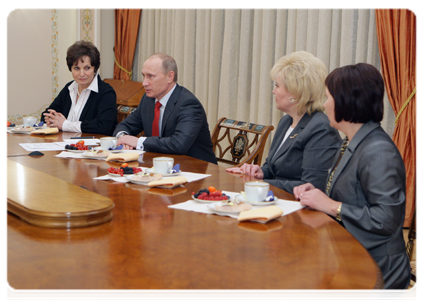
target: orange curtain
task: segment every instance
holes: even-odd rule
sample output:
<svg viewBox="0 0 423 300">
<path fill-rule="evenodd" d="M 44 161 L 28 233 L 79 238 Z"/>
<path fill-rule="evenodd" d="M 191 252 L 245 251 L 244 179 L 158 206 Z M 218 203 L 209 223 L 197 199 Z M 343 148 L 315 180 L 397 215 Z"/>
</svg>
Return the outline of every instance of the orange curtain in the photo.
<svg viewBox="0 0 423 300">
<path fill-rule="evenodd" d="M 416 18 L 413 12 L 405 9 L 376 10 L 376 19 L 377 33 L 382 73 L 384 78 L 387 95 L 394 111 L 396 116 L 396 124 L 393 136 L 393 140 L 397 146 L 403 158 L 406 170 L 406 213 L 404 226 L 409 227 L 415 209 L 416 189 L 416 97 L 415 93 L 416 85 Z"/>
<path fill-rule="evenodd" d="M 113 79 L 132 80 L 132 69 L 139 28 L 139 24 L 141 13 L 141 9 L 115 9 L 115 46 L 114 48 L 115 58 L 114 72 Z"/>
</svg>

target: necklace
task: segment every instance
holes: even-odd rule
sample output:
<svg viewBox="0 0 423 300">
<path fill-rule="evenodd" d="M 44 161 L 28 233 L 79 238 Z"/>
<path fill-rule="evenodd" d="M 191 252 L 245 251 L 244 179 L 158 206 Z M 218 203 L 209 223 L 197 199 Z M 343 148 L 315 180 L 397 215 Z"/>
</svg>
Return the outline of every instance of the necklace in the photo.
<svg viewBox="0 0 423 300">
<path fill-rule="evenodd" d="M 331 184 L 337 167 L 347 147 L 349 143 L 348 139 L 346 136 L 342 145 L 341 150 L 336 163 L 329 177 L 326 188 L 326 194 L 328 197 L 331 189 Z"/>
</svg>

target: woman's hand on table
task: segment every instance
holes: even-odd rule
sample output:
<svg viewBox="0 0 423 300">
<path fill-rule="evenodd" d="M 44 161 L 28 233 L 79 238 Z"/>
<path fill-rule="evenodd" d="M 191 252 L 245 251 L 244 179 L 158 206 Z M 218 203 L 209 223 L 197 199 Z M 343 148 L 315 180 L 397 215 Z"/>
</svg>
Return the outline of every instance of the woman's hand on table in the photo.
<svg viewBox="0 0 423 300">
<path fill-rule="evenodd" d="M 62 130 L 63 124 L 63 122 L 67 120 L 65 116 L 59 112 L 54 111 L 56 110 L 50 109 L 49 108 L 48 113 L 43 114 L 45 118 L 45 123 L 46 121 L 47 126 L 52 127 L 56 127 L 60 130 Z"/>
<path fill-rule="evenodd" d="M 117 146 L 122 145 L 124 150 L 129 150 L 136 149 L 138 141 L 138 138 L 133 136 L 128 135 L 124 135 L 117 140 Z"/>
<path fill-rule="evenodd" d="M 296 199 L 300 200 L 300 203 L 315 210 L 321 211 L 332 216 L 336 216 L 337 210 L 339 206 L 340 202 L 335 201 L 328 197 L 325 193 L 320 190 L 316 188 L 310 183 L 307 183 L 293 188 L 293 193 Z"/>
<path fill-rule="evenodd" d="M 227 168 L 226 171 L 229 172 L 237 174 L 244 174 L 258 179 L 262 179 L 264 178 L 264 174 L 261 168 L 257 165 L 248 164 L 244 164 L 240 167 L 237 167 Z"/>
</svg>

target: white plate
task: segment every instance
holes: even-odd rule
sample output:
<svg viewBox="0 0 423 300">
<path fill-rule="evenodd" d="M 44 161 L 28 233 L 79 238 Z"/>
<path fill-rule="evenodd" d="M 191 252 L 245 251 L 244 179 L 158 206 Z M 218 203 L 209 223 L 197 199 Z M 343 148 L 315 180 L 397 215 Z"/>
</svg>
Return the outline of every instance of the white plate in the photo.
<svg viewBox="0 0 423 300">
<path fill-rule="evenodd" d="M 150 182 L 144 182 L 133 180 L 132 177 L 134 175 L 128 175 L 127 178 L 130 182 L 136 184 L 141 185 L 148 186 L 148 183 Z M 162 188 L 171 189 L 179 186 L 181 185 L 177 185 L 173 186 L 168 186 L 170 187 L 162 186 L 155 186 L 158 188 Z M 162 180 L 165 178 L 162 178 L 158 180 Z"/>
<path fill-rule="evenodd" d="M 121 174 L 112 173 L 108 172 L 108 175 L 117 177 L 121 177 L 125 176 L 125 174 L 122 175 L 124 176 L 119 175 Z M 129 175 L 128 173 L 127 175 Z"/>
<path fill-rule="evenodd" d="M 218 203 L 226 200 L 204 200 L 196 198 L 192 195 L 192 197 L 191 195 L 192 199 L 198 202 L 203 203 Z"/>
<path fill-rule="evenodd" d="M 81 153 L 81 154 L 87 151 L 88 150 L 76 150 L 66 149 L 64 150 L 69 152 L 76 153 Z M 90 147 L 89 147 L 90 149 L 92 148 Z"/>
<path fill-rule="evenodd" d="M 123 149 L 118 149 L 120 150 L 104 150 L 102 151 L 107 151 L 111 153 L 119 153 L 123 151 Z M 94 148 L 94 150 L 102 150 L 102 149 L 101 147 L 98 147 Z"/>
<path fill-rule="evenodd" d="M 147 186 L 149 182 L 143 182 L 135 180 L 132 179 L 132 176 L 134 175 L 128 175 L 127 178 L 130 182 L 136 184 L 140 185 L 144 185 Z"/>
<path fill-rule="evenodd" d="M 276 204 L 276 203 L 279 199 L 277 197 L 273 197 L 276 199 L 274 201 L 270 201 L 256 202 L 251 202 L 246 199 L 241 195 L 243 194 L 238 194 L 234 197 L 237 199 L 242 202 L 250 204 L 256 206 L 265 206 L 269 205 Z"/>
<path fill-rule="evenodd" d="M 27 128 L 16 128 L 9 131 L 13 133 L 29 134 L 33 131 L 34 131 L 34 128 L 29 129 Z"/>
<path fill-rule="evenodd" d="M 85 151 L 81 154 L 86 158 L 91 159 L 103 160 L 107 158 L 109 154 L 108 153 L 106 154 L 101 153 L 102 155 L 101 156 L 97 154 L 93 155 L 88 154 L 91 152 L 87 151 Z"/>
<path fill-rule="evenodd" d="M 217 213 L 222 214 L 239 214 L 240 212 L 223 211 L 216 209 L 216 205 L 220 203 L 209 203 L 211 204 L 207 204 L 207 207 Z M 251 210 L 252 208 L 252 206 L 248 209 L 246 210 Z"/>
<path fill-rule="evenodd" d="M 181 171 L 180 171 L 176 173 L 162 173 L 162 176 L 165 177 L 176 176 L 181 174 Z M 150 169 L 146 169 L 145 172 L 148 173 L 157 173 L 155 172 L 154 172 L 153 168 L 148 168 Z"/>
<path fill-rule="evenodd" d="M 108 172 L 108 175 L 119 177 L 117 176 L 121 176 L 122 175 Z M 138 173 L 132 173 L 134 174 L 123 174 L 123 176 L 127 177 L 137 174 Z M 137 172 L 140 173 L 142 173 L 142 170 L 141 172 Z"/>
</svg>

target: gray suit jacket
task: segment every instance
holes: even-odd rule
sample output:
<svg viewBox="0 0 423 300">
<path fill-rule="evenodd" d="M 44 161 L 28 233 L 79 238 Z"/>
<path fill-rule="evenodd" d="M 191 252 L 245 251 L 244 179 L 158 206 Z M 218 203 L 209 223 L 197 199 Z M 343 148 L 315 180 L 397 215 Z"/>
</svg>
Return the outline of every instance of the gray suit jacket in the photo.
<svg viewBox="0 0 423 300">
<path fill-rule="evenodd" d="M 371 121 L 363 125 L 350 142 L 336 169 L 332 182 L 332 188 L 329 192 L 330 198 L 343 203 L 341 213 L 342 224 L 369 252 L 378 264 L 382 272 L 386 288 L 407 288 L 410 280 L 410 264 L 406 253 L 402 230 L 405 212 L 405 170 L 403 161 L 399 152 L 391 139 L 377 123 Z"/>
<path fill-rule="evenodd" d="M 292 123 L 292 119 L 288 114 L 281 118 L 276 131 L 270 148 L 268 157 L 262 167 L 265 181 L 286 191 L 292 193 L 294 187 L 308 182 L 313 184 L 317 188 L 324 190 L 329 169 L 336 151 L 341 143 L 341 139 L 337 130 L 331 127 L 327 116 L 322 112 L 316 112 L 311 115 L 305 114 L 284 143 L 279 151 L 277 151 L 288 129 Z"/>
<path fill-rule="evenodd" d="M 181 86 L 177 85 L 170 97 L 165 108 L 162 124 L 161 133 L 161 137 L 152 137 L 152 125 L 154 117 L 154 113 L 155 99 L 149 97 L 145 94 L 136 110 L 115 127 L 114 135 L 121 131 L 127 131 L 130 135 L 137 136 L 142 130 L 147 138 L 144 142 L 144 150 L 151 152 L 175 154 L 186 155 L 213 163 L 217 164 L 217 160 L 213 151 L 210 133 L 206 115 L 203 107 L 199 100 L 188 90 Z"/>
</svg>

